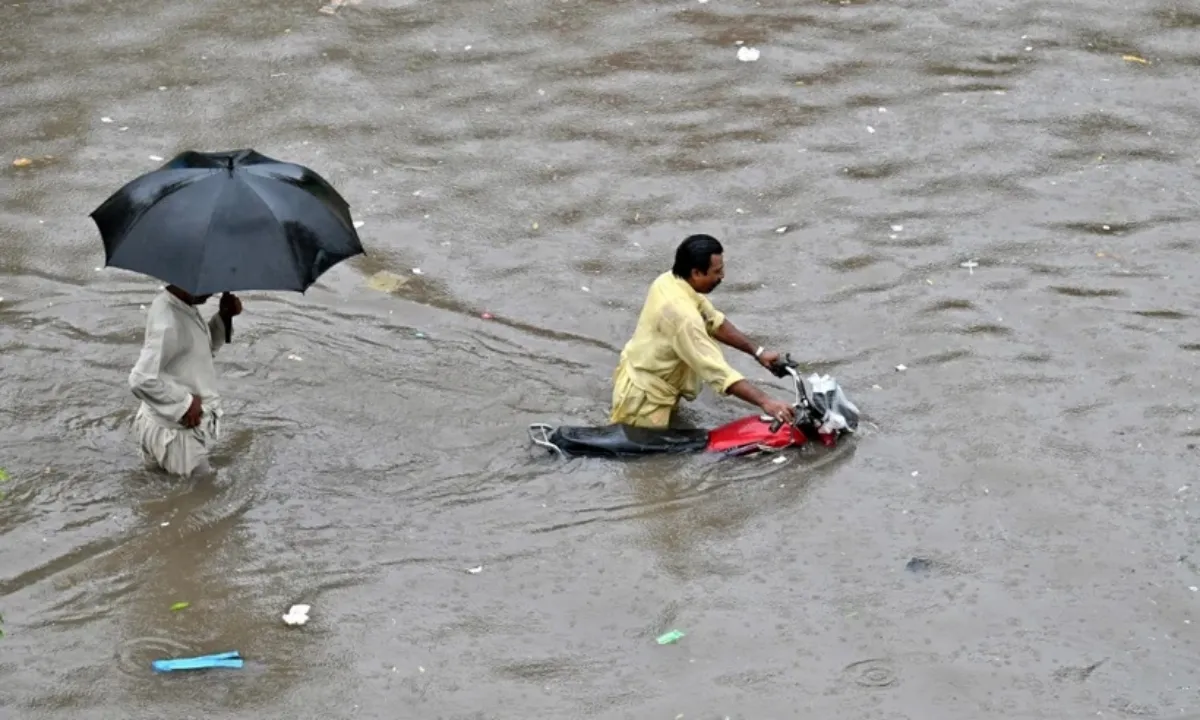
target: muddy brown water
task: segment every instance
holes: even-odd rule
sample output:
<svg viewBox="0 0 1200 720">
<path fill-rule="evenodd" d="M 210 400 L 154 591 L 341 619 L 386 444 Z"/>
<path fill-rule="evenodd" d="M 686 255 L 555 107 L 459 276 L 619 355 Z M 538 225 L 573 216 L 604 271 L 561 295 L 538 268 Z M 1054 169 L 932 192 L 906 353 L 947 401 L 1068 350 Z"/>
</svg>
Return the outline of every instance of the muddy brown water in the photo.
<svg viewBox="0 0 1200 720">
<path fill-rule="evenodd" d="M 1187 716 L 1200 705 L 1200 578 L 1197 277 L 1200 206 L 1200 4 L 1181 2 L 911 2 L 514 0 L 507 2 L 364 0 L 321 14 L 319 2 L 45 2 L 1 7 L 0 330 L 0 463 L 10 475 L 0 507 L 0 716 L 23 719 L 294 718 L 1051 718 Z M 155 282 L 108 269 L 87 213 L 122 183 L 181 150 L 244 147 L 316 167 L 350 200 L 370 255 L 335 269 L 307 294 L 245 293 L 246 313 L 218 364 L 230 412 L 213 482 L 169 483 L 140 469 L 126 431 L 135 405 L 125 386 Z M 753 336 L 839 378 L 872 424 L 839 450 L 744 461 L 557 462 L 528 448 L 527 424 L 603 422 L 611 370 L 650 281 L 689 232 L 712 232 L 727 243 L 728 280 L 712 299 Z M 248 667 L 179 677 L 151 674 L 151 659 L 238 649 Z M 715 425 L 749 409 L 706 393 L 684 418 Z M 306 628 L 286 628 L 279 617 L 295 601 L 314 606 Z M 401 277 L 388 293 L 367 284 L 381 270 Z M 660 647 L 654 636 L 678 627 L 687 637 Z M 758 381 L 769 381 L 745 356 L 731 359 Z M 738 61 L 738 42 L 760 50 L 757 62 Z"/>
</svg>

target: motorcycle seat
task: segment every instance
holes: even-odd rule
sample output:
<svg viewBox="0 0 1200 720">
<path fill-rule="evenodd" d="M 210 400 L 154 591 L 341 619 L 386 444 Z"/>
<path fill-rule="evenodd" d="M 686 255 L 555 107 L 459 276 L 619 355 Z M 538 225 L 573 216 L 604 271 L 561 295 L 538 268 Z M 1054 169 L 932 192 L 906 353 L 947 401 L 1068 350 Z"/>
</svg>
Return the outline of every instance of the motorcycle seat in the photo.
<svg viewBox="0 0 1200 720">
<path fill-rule="evenodd" d="M 704 450 L 708 443 L 709 433 L 704 429 L 649 429 L 620 424 L 611 424 L 603 426 L 564 426 L 557 428 L 549 435 L 548 440 L 565 454 L 573 456 L 600 457 L 637 456 L 659 454 L 696 452 Z"/>
</svg>

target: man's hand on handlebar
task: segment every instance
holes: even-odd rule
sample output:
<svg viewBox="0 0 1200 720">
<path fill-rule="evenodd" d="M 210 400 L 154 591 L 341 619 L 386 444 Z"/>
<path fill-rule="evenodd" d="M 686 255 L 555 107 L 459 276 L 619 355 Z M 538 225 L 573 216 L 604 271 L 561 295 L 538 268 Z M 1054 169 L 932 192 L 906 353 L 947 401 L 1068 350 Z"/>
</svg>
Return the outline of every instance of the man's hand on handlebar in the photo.
<svg viewBox="0 0 1200 720">
<path fill-rule="evenodd" d="M 790 353 L 783 356 L 776 352 L 764 352 L 759 359 L 760 363 L 774 375 L 780 378 L 787 377 L 787 368 L 797 368 L 797 363 L 791 359 Z"/>
<path fill-rule="evenodd" d="M 795 421 L 795 411 L 792 406 L 784 402 L 772 399 L 767 399 L 762 402 L 760 406 L 764 413 L 774 418 L 781 423 L 789 424 Z"/>
<path fill-rule="evenodd" d="M 774 373 L 774 366 L 782 362 L 782 357 L 779 352 L 767 350 L 757 357 L 758 362 L 765 368 Z"/>
</svg>

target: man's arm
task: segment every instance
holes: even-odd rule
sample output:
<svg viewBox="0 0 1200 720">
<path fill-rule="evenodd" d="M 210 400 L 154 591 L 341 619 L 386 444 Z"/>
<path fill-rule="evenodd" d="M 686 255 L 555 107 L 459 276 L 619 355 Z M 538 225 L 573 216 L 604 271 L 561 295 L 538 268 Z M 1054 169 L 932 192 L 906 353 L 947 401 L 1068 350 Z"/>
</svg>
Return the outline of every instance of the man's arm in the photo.
<svg viewBox="0 0 1200 720">
<path fill-rule="evenodd" d="M 727 393 L 755 406 L 761 408 L 772 399 L 747 380 L 743 379 L 736 382 L 728 388 Z"/>
<path fill-rule="evenodd" d="M 754 386 L 724 360 L 720 349 L 705 327 L 698 323 L 686 323 L 676 334 L 674 345 L 682 360 L 718 393 L 729 394 L 758 407 L 771 416 L 790 422 L 794 419 L 794 411 L 788 404 L 773 399 Z"/>
<path fill-rule="evenodd" d="M 221 298 L 218 312 L 211 317 L 208 324 L 210 336 L 210 349 L 214 356 L 232 337 L 233 318 L 242 312 L 241 300 L 231 293 L 223 293 Z"/>
<path fill-rule="evenodd" d="M 754 356 L 758 346 L 754 345 L 731 321 L 725 319 L 713 334 L 714 338 L 728 346 L 740 350 L 749 355 Z"/>
<path fill-rule="evenodd" d="M 210 338 L 210 351 L 214 356 L 226 343 L 226 328 L 232 325 L 231 321 L 227 326 L 226 321 L 221 312 L 217 312 L 211 317 L 208 326 Z"/>
</svg>

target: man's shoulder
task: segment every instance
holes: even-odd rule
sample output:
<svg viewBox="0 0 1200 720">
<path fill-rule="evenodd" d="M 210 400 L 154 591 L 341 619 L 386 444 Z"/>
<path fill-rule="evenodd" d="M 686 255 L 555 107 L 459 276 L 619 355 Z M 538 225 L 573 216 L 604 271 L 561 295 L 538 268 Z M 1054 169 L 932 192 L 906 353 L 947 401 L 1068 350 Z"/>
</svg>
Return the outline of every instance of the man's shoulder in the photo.
<svg viewBox="0 0 1200 720">
<path fill-rule="evenodd" d="M 161 312 L 169 310 L 173 307 L 172 298 L 169 292 L 165 290 L 160 290 L 154 297 L 148 307 L 149 312 Z"/>
<path fill-rule="evenodd" d="M 673 282 L 674 276 L 671 271 L 667 271 L 658 275 L 652 282 L 650 288 L 661 288 Z"/>
<path fill-rule="evenodd" d="M 157 293 L 147 308 L 147 317 L 162 323 L 172 323 L 176 322 L 179 316 L 178 306 L 173 296 L 167 290 L 163 290 Z"/>
</svg>

